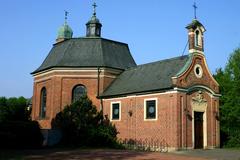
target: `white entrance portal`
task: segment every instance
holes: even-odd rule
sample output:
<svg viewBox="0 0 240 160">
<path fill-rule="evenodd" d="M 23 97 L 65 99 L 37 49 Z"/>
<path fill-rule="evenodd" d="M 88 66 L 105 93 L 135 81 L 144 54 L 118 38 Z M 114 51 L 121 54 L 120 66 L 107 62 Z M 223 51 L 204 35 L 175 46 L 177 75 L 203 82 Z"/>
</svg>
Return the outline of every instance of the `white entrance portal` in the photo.
<svg viewBox="0 0 240 160">
<path fill-rule="evenodd" d="M 195 134 L 196 136 L 195 129 L 194 112 L 203 112 L 203 148 L 207 148 L 207 100 L 203 98 L 203 94 L 202 91 L 198 91 L 197 95 L 196 96 L 192 98 L 192 119 L 193 117 L 192 122 L 192 147 L 195 148 Z"/>
</svg>

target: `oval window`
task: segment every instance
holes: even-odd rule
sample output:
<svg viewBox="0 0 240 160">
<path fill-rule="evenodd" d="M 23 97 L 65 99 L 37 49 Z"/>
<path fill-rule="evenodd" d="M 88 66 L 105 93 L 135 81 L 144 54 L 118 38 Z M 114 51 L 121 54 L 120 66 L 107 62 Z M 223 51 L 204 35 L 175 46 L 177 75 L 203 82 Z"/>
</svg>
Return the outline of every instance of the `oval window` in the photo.
<svg viewBox="0 0 240 160">
<path fill-rule="evenodd" d="M 201 78 L 203 73 L 202 68 L 199 64 L 196 64 L 194 68 L 194 71 L 197 78 Z"/>
</svg>

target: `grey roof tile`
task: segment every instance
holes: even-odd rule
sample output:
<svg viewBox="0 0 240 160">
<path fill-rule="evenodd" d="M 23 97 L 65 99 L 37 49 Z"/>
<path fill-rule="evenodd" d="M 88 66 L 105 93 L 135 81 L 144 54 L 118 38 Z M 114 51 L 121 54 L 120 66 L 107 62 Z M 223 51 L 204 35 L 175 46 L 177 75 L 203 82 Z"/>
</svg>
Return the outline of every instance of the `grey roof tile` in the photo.
<svg viewBox="0 0 240 160">
<path fill-rule="evenodd" d="M 168 89 L 172 87 L 172 81 L 171 77 L 175 76 L 181 69 L 185 65 L 189 58 L 189 57 L 189 55 L 182 56 L 151 63 L 137 66 L 138 67 L 133 67 L 121 73 L 119 77 L 102 93 L 100 97 L 112 97 L 121 95 L 125 95 L 135 93 L 147 92 L 163 90 L 164 89 Z"/>
<path fill-rule="evenodd" d="M 32 73 L 32 74 L 54 67 L 107 67 L 121 69 L 125 69 L 136 66 L 136 64 L 130 52 L 127 44 L 101 38 L 77 38 L 73 39 L 70 39 L 60 43 L 54 45 L 50 52 L 44 61 L 39 68 Z"/>
</svg>

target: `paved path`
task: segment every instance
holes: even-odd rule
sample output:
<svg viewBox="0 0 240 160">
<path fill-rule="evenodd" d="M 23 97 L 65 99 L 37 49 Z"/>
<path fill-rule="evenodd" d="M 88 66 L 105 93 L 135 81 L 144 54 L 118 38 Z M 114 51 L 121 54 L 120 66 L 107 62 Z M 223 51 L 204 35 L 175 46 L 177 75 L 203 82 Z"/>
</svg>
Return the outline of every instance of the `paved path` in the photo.
<svg viewBox="0 0 240 160">
<path fill-rule="evenodd" d="M 211 150 L 193 150 L 181 151 L 175 152 L 175 154 L 180 155 L 190 156 L 206 158 L 210 159 L 219 160 L 240 160 L 240 149 L 236 150 L 238 149 L 215 149 Z"/>
<path fill-rule="evenodd" d="M 51 148 L 53 149 L 47 148 L 49 149 L 27 150 L 12 150 L 0 151 L 0 159 L 4 160 L 8 159 L 15 160 L 13 159 L 36 160 L 93 160 L 240 160 L 240 149 L 236 150 L 225 149 L 203 150 L 195 150 L 179 151 L 171 153 L 146 152 L 135 151 L 129 150 L 124 150 L 102 149 L 67 149 Z M 1 155 L 5 155 L 5 158 L 1 156 Z"/>
<path fill-rule="evenodd" d="M 142 152 L 127 150 L 119 150 L 101 149 L 89 150 L 75 149 L 77 150 L 61 151 L 55 151 L 51 152 L 47 151 L 45 154 L 44 151 L 40 151 L 24 157 L 24 159 L 29 160 L 205 160 L 207 159 L 203 158 L 192 157 L 188 155 L 183 155 L 168 153 L 147 152 Z"/>
</svg>

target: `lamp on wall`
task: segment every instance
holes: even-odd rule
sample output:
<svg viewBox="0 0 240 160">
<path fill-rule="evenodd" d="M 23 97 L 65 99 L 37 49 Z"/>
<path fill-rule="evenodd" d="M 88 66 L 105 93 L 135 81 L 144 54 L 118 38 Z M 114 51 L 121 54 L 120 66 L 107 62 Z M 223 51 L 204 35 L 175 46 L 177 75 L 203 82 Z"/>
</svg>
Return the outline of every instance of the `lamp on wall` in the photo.
<svg viewBox="0 0 240 160">
<path fill-rule="evenodd" d="M 185 107 L 184 112 L 185 114 L 188 119 L 191 120 L 193 119 L 188 109 L 186 108 Z"/>
<path fill-rule="evenodd" d="M 132 110 L 129 110 L 128 113 L 131 118 L 133 113 Z"/>
<path fill-rule="evenodd" d="M 216 111 L 212 112 L 214 113 L 215 119 L 219 121 L 220 119 L 219 113 Z"/>
</svg>

